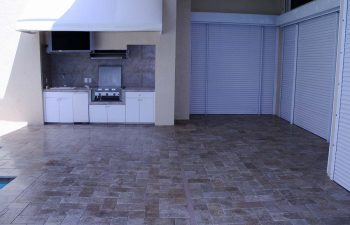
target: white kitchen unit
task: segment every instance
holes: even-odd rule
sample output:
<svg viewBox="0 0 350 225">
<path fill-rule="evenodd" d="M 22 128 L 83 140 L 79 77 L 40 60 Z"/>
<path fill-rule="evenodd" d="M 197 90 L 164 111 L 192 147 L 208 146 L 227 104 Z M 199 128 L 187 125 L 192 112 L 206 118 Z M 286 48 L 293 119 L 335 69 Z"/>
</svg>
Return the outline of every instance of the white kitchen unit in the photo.
<svg viewBox="0 0 350 225">
<path fill-rule="evenodd" d="M 45 106 L 45 122 L 54 123 L 73 123 L 73 93 L 67 92 L 44 92 Z"/>
<path fill-rule="evenodd" d="M 44 94 L 45 121 L 45 122 L 50 123 L 74 123 L 87 122 L 89 121 L 88 114 L 88 92 L 49 92 L 45 91 Z"/>
<path fill-rule="evenodd" d="M 125 121 L 125 105 L 90 105 L 89 108 L 90 118 L 90 122 L 93 123 L 124 123 Z"/>
<path fill-rule="evenodd" d="M 155 96 L 154 92 L 126 92 L 126 122 L 129 123 L 154 123 L 155 121 Z"/>
</svg>

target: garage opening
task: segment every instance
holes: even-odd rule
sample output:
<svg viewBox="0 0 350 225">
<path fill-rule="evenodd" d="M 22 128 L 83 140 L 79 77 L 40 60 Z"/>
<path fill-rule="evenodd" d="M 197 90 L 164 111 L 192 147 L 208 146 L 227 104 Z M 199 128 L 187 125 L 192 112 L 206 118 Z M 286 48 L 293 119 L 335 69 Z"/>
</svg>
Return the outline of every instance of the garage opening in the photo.
<svg viewBox="0 0 350 225">
<path fill-rule="evenodd" d="M 245 16 L 249 22 L 243 25 L 241 21 L 228 23 L 227 21 L 221 23 L 217 21 L 210 22 L 192 21 L 192 46 L 191 101 L 191 114 L 235 114 L 276 115 L 323 138 L 328 141 L 330 137 L 333 107 L 334 80 L 336 72 L 338 29 L 339 14 L 338 11 L 280 26 L 266 22 L 261 23 L 262 19 L 254 16 Z M 243 18 L 242 14 L 236 16 Z M 250 21 L 256 21 L 255 25 Z M 266 16 L 266 20 L 270 19 Z"/>
<path fill-rule="evenodd" d="M 236 14 L 192 13 L 191 56 L 191 88 L 190 111 L 191 115 L 247 115 L 274 115 L 279 117 L 318 136 L 328 142 L 335 136 L 335 143 L 331 143 L 331 147 L 328 170 L 329 176 L 350 191 L 349 143 L 345 139 L 349 137 L 348 113 L 348 76 L 347 39 L 349 23 L 341 21 L 348 21 L 347 14 L 340 14 L 339 2 L 313 1 L 307 4 L 308 1 L 295 2 L 295 9 L 280 16 Z M 339 62 L 339 56 L 345 54 L 344 62 Z M 333 109 L 335 103 L 339 105 L 336 113 Z M 339 70 L 343 77 L 338 81 Z M 341 40 L 345 43 L 337 43 Z M 341 69 L 337 68 L 341 64 Z"/>
</svg>

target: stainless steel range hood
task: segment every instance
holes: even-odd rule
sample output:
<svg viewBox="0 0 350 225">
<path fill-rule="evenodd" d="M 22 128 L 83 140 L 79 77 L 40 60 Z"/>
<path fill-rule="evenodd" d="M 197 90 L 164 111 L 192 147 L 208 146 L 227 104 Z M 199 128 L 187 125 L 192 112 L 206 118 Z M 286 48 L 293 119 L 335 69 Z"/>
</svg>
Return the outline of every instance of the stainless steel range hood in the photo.
<svg viewBox="0 0 350 225">
<path fill-rule="evenodd" d="M 124 59 L 128 58 L 128 51 L 126 50 L 94 50 L 90 55 L 91 59 Z"/>
<path fill-rule="evenodd" d="M 51 31 L 153 31 L 162 32 L 162 0 L 26 0 L 27 6 L 22 16 L 17 21 L 16 26 L 16 30 L 26 32 Z"/>
</svg>

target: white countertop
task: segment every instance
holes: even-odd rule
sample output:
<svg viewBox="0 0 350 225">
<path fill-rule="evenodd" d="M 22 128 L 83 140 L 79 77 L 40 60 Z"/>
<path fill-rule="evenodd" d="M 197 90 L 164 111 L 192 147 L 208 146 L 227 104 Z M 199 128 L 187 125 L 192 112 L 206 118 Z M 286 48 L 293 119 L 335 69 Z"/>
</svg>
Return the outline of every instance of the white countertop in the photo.
<svg viewBox="0 0 350 225">
<path fill-rule="evenodd" d="M 92 89 L 93 88 L 77 87 L 55 87 L 51 88 L 42 90 L 45 92 L 82 92 L 91 91 Z M 145 88 L 133 87 L 130 87 L 122 89 L 122 92 L 153 92 L 156 90 L 153 88 Z"/>
<path fill-rule="evenodd" d="M 91 88 L 79 87 L 54 87 L 52 88 L 42 90 L 45 92 L 87 92 L 91 91 Z"/>
</svg>

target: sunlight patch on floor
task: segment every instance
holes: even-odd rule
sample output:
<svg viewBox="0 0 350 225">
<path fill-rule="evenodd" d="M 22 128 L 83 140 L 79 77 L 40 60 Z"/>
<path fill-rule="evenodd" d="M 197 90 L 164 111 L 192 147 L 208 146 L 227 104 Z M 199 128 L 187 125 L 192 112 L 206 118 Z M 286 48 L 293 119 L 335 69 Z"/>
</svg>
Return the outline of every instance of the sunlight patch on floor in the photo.
<svg viewBox="0 0 350 225">
<path fill-rule="evenodd" d="M 0 120 L 0 137 L 1 137 L 8 134 L 18 130 L 22 128 L 27 126 L 29 124 L 26 122 L 20 122 L 4 121 Z"/>
</svg>

